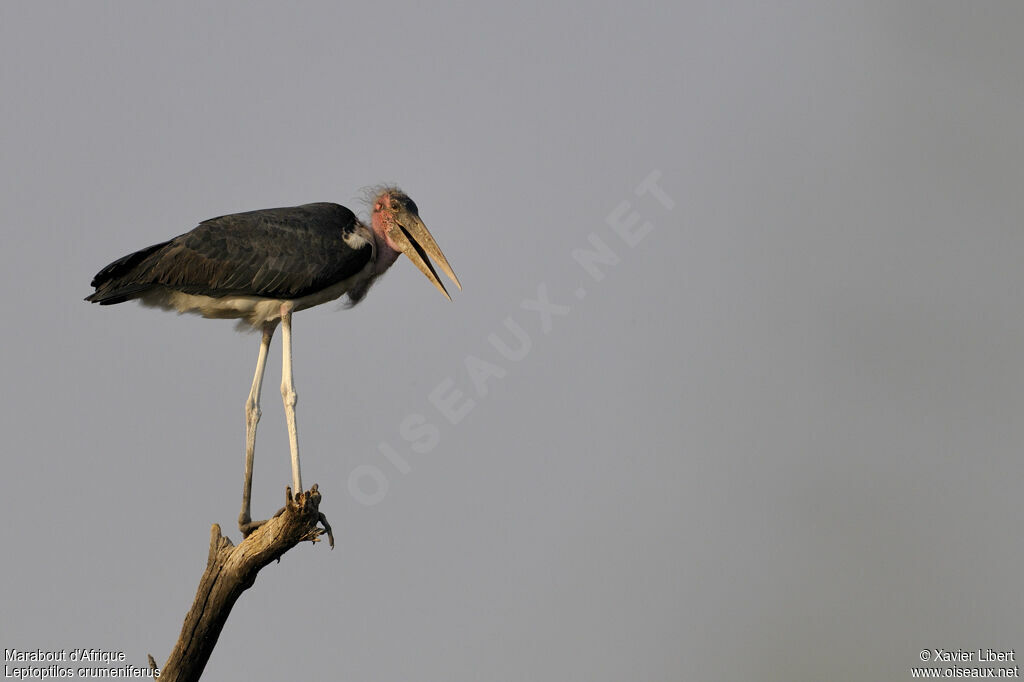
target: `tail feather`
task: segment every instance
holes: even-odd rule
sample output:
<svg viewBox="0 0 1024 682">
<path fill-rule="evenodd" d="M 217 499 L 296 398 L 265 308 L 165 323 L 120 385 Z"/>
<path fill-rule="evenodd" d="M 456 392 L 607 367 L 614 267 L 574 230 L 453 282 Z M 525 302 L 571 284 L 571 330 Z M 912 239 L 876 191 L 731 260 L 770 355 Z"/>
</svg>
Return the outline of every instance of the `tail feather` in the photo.
<svg viewBox="0 0 1024 682">
<path fill-rule="evenodd" d="M 106 305 L 120 303 L 137 297 L 153 286 L 153 282 L 146 281 L 145 273 L 146 267 L 140 267 L 146 259 L 166 246 L 171 242 L 163 242 L 129 254 L 111 263 L 98 272 L 89 284 L 97 290 L 83 300 Z"/>
</svg>

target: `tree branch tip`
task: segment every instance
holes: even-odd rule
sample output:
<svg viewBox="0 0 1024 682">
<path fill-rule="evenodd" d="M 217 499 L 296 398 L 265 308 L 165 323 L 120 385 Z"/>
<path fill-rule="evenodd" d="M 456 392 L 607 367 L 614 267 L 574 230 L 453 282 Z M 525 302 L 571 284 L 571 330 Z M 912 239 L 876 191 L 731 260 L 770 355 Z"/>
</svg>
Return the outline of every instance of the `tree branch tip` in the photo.
<svg viewBox="0 0 1024 682">
<path fill-rule="evenodd" d="M 210 543 L 208 553 L 208 557 L 207 566 L 208 568 L 214 564 L 219 548 L 221 537 L 222 539 L 220 524 L 214 523 L 211 528 L 210 539 Z"/>
<path fill-rule="evenodd" d="M 233 543 L 227 538 L 222 535 L 220 525 L 216 523 L 211 525 L 210 543 L 207 566 L 213 565 L 220 550 L 225 548 L 234 547 Z"/>
</svg>

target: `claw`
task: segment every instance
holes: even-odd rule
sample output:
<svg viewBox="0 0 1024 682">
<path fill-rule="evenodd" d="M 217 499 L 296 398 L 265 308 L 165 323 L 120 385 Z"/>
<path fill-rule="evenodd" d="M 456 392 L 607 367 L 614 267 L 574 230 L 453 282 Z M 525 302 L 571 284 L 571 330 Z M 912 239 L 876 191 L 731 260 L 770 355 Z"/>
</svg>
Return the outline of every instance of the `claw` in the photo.
<svg viewBox="0 0 1024 682">
<path fill-rule="evenodd" d="M 324 528 L 324 530 L 328 536 L 330 546 L 333 551 L 335 543 L 332 529 L 325 515 L 321 511 L 318 514 L 319 523 L 320 522 Z"/>
</svg>

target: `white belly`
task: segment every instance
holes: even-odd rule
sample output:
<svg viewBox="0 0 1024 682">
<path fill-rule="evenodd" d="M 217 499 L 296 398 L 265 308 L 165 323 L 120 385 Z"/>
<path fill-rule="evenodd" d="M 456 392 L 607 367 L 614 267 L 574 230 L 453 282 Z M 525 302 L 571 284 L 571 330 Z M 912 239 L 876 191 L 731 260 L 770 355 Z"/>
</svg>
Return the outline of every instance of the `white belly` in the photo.
<svg viewBox="0 0 1024 682">
<path fill-rule="evenodd" d="M 257 329 L 267 322 L 280 319 L 282 303 L 291 303 L 294 312 L 337 299 L 347 292 L 353 285 L 369 276 L 373 266 L 372 261 L 361 272 L 347 279 L 309 295 L 294 299 L 278 299 L 247 295 L 233 295 L 218 297 L 187 293 L 164 287 L 155 288 L 142 295 L 140 300 L 143 304 L 184 313 L 199 314 L 206 318 L 225 319 L 240 319 L 240 326 L 249 325 Z"/>
</svg>

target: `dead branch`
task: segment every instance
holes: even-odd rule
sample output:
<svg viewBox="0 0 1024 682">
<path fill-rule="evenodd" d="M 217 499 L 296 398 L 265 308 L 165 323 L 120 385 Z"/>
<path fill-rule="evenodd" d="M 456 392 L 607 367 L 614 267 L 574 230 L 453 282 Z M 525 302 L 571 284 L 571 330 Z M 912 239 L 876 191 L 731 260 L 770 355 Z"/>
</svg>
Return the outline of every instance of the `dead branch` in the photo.
<svg viewBox="0 0 1024 682">
<path fill-rule="evenodd" d="M 309 491 L 293 496 L 290 487 L 286 491 L 286 506 L 272 518 L 258 527 L 238 547 L 222 535 L 219 524 L 212 525 L 207 567 L 201 578 L 193 604 L 186 617 L 177 643 L 160 673 L 160 679 L 175 682 L 192 682 L 199 680 L 234 604 L 242 593 L 254 584 L 260 570 L 303 540 L 318 542 L 320 535 L 327 533 L 331 548 L 335 546 L 332 531 L 323 514 L 318 510 L 321 497 L 316 484 Z"/>
</svg>

